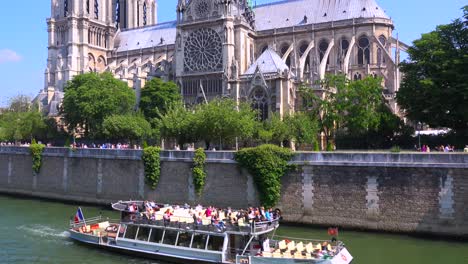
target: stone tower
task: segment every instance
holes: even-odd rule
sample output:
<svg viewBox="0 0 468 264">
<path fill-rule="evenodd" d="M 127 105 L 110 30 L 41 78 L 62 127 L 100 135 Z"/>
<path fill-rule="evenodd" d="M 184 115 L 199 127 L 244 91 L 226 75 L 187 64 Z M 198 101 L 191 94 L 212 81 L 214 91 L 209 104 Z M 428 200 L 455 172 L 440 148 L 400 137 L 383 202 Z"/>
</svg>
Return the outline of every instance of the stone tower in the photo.
<svg viewBox="0 0 468 264">
<path fill-rule="evenodd" d="M 130 29 L 144 26 L 153 25 L 157 23 L 157 0 L 113 0 L 116 14 L 117 27 L 123 29 Z"/>
<path fill-rule="evenodd" d="M 127 29 L 156 24 L 156 0 L 51 0 L 51 17 L 47 19 L 48 29 L 48 52 L 47 67 L 45 73 L 45 87 L 39 98 L 43 104 L 53 108 L 48 111 L 54 114 L 63 95 L 63 90 L 66 83 L 76 75 L 86 72 L 101 72 L 107 69 L 108 58 L 112 56 L 115 35 L 120 28 Z"/>
<path fill-rule="evenodd" d="M 245 17 L 245 10 L 250 10 L 246 0 L 235 1 L 225 0 L 195 0 L 188 2 L 184 0 L 178 0 L 177 10 L 176 60 L 175 61 L 177 81 L 182 90 L 187 103 L 194 103 L 220 96 L 228 96 L 231 92 L 231 81 L 237 78 L 240 72 L 247 67 L 251 60 L 248 55 L 249 51 L 253 51 L 253 41 L 249 34 L 253 29 L 253 18 Z"/>
</svg>

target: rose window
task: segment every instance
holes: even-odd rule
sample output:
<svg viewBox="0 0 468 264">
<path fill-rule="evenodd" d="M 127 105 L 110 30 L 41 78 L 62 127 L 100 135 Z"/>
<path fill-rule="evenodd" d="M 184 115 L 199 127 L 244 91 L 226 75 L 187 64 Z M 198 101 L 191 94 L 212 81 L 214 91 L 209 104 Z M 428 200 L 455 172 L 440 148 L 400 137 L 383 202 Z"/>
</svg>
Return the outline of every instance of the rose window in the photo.
<svg viewBox="0 0 468 264">
<path fill-rule="evenodd" d="M 203 71 L 222 70 L 222 42 L 218 33 L 212 29 L 204 28 L 203 29 L 199 29 L 191 33 L 188 37 L 185 43 L 184 58 L 184 65 L 185 71 Z"/>
<path fill-rule="evenodd" d="M 195 7 L 196 14 L 197 16 L 202 18 L 207 16 L 208 14 L 209 7 L 207 2 L 202 0 L 200 1 L 199 1 Z"/>
</svg>

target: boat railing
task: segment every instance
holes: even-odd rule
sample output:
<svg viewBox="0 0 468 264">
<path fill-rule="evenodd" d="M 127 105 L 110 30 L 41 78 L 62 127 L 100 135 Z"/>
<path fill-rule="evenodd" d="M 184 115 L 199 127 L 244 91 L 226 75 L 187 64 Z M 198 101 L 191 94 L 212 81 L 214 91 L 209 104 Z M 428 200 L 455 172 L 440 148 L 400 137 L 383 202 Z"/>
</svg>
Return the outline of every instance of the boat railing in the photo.
<svg viewBox="0 0 468 264">
<path fill-rule="evenodd" d="M 108 221 L 110 223 L 118 224 L 120 221 L 117 219 L 113 219 L 107 218 L 109 217 L 103 218 L 100 214 L 100 216 L 88 218 L 81 221 L 78 221 L 70 220 L 69 224 L 70 228 L 76 229 L 86 225 L 91 225 L 100 223 L 104 221 Z"/>
<path fill-rule="evenodd" d="M 251 226 L 251 233 L 259 233 L 268 232 L 273 230 L 279 227 L 279 219 L 275 219 L 270 221 L 257 222 L 253 222 L 253 223 Z"/>
</svg>

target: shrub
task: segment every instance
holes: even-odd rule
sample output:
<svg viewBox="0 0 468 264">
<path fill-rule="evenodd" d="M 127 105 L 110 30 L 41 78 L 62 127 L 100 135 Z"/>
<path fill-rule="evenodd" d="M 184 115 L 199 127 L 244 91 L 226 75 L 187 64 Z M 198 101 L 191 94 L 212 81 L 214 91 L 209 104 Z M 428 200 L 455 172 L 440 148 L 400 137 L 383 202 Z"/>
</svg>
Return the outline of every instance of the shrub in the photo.
<svg viewBox="0 0 468 264">
<path fill-rule="evenodd" d="M 314 141 L 313 146 L 313 151 L 319 152 L 320 151 L 320 147 L 318 142 L 316 141 Z"/>
<path fill-rule="evenodd" d="M 274 207 L 278 202 L 281 195 L 281 177 L 289 171 L 291 167 L 288 163 L 293 155 L 290 149 L 283 148 L 273 145 L 262 145 L 258 147 L 242 149 L 235 154 L 236 161 L 243 167 L 245 167 L 254 178 L 254 181 L 260 194 L 260 200 L 263 206 L 268 207 Z"/>
<path fill-rule="evenodd" d="M 38 174 L 40 171 L 42 164 L 42 154 L 45 147 L 45 145 L 41 144 L 37 144 L 34 139 L 32 142 L 32 143 L 29 148 L 32 156 L 32 166 L 33 172 L 34 172 Z"/>
<path fill-rule="evenodd" d="M 326 151 L 334 151 L 334 146 L 332 142 L 328 142 L 327 144 Z"/>
<path fill-rule="evenodd" d="M 193 177 L 193 181 L 197 195 L 201 196 L 202 193 L 205 185 L 206 175 L 205 169 L 204 168 L 206 159 L 206 155 L 203 148 L 199 148 L 195 151 L 194 158 L 194 165 L 192 169 Z"/>
<path fill-rule="evenodd" d="M 160 175 L 160 153 L 161 149 L 158 147 L 146 147 L 148 148 L 144 148 L 143 153 L 142 159 L 144 164 L 145 176 L 145 180 L 147 185 L 149 185 L 152 189 L 156 188 L 159 181 Z"/>
<path fill-rule="evenodd" d="M 393 146 L 390 150 L 390 152 L 395 153 L 399 153 L 401 151 L 399 146 Z"/>
</svg>

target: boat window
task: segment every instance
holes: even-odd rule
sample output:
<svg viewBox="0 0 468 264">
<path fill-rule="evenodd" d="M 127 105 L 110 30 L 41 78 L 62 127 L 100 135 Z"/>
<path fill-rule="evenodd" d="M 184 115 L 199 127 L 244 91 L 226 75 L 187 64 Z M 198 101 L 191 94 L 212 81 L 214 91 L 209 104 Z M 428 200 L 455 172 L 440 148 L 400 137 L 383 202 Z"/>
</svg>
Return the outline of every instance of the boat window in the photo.
<svg viewBox="0 0 468 264">
<path fill-rule="evenodd" d="M 153 228 L 151 234 L 149 241 L 150 242 L 156 243 L 160 243 L 163 235 L 163 229 Z"/>
<path fill-rule="evenodd" d="M 211 235 L 208 242 L 207 249 L 208 250 L 218 251 L 222 251 L 223 249 L 224 241 L 224 237 L 216 236 Z"/>
<path fill-rule="evenodd" d="M 149 231 L 150 233 L 150 228 L 146 227 L 140 227 L 138 231 L 137 238 L 137 240 L 148 241 Z"/>
<path fill-rule="evenodd" d="M 121 238 L 125 237 L 124 236 L 124 234 L 126 230 L 126 225 L 122 224 L 121 223 L 118 236 Z"/>
<path fill-rule="evenodd" d="M 192 247 L 192 248 L 201 249 L 205 249 L 207 237 L 207 235 L 203 234 L 194 234 L 193 238 Z"/>
<path fill-rule="evenodd" d="M 168 230 L 166 230 L 165 235 L 164 233 L 163 243 L 166 244 L 171 245 L 175 245 L 178 231 Z"/>
<path fill-rule="evenodd" d="M 125 238 L 130 239 L 135 239 L 138 227 L 139 226 L 129 225 L 128 224 L 127 229 L 125 233 Z"/>
<path fill-rule="evenodd" d="M 181 232 L 180 231 L 179 236 L 177 243 L 177 246 L 186 247 L 190 247 L 191 237 L 192 239 L 192 233 L 185 232 Z"/>
</svg>

